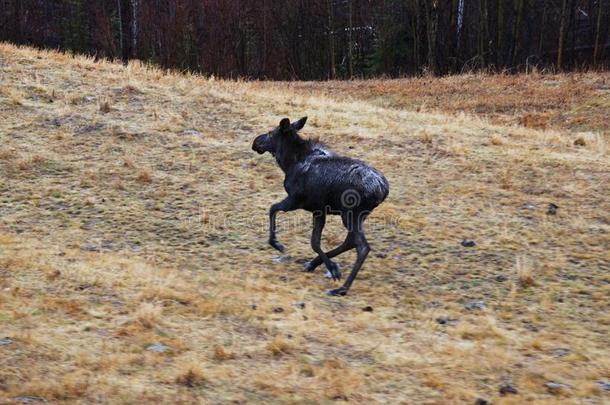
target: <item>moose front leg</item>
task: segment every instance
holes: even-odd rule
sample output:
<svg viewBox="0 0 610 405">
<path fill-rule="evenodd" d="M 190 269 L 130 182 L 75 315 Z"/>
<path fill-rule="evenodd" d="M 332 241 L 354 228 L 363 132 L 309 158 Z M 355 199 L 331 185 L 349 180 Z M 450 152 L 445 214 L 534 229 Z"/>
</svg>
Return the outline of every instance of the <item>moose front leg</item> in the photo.
<svg viewBox="0 0 610 405">
<path fill-rule="evenodd" d="M 276 216 L 279 211 L 287 212 L 296 209 L 293 199 L 288 197 L 282 201 L 271 206 L 269 213 L 270 222 L 269 237 L 269 243 L 272 247 L 281 252 L 284 252 L 285 248 L 276 238 Z"/>
<path fill-rule="evenodd" d="M 314 221 L 314 228 L 312 233 L 311 244 L 313 249 L 323 261 L 331 275 L 333 279 L 337 281 L 341 279 L 341 274 L 337 265 L 337 264 L 331 261 L 321 247 L 321 237 L 322 231 L 325 225 L 326 217 L 326 213 L 314 213 L 313 217 Z"/>
</svg>

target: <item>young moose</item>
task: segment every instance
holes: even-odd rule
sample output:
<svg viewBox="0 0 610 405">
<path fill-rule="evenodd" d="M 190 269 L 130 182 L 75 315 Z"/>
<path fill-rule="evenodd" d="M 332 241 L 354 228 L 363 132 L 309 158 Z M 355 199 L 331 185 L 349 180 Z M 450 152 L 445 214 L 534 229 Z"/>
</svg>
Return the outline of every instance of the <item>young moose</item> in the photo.
<svg viewBox="0 0 610 405">
<path fill-rule="evenodd" d="M 330 295 L 346 295 L 364 261 L 370 250 L 364 234 L 363 223 L 372 210 L 384 201 L 389 191 L 389 185 L 382 173 L 362 161 L 336 155 L 321 143 L 301 138 L 297 132 L 305 126 L 307 116 L 291 124 L 288 118 L 282 119 L 278 127 L 266 134 L 258 136 L 253 142 L 252 149 L 260 154 L 270 152 L 275 158 L 279 166 L 285 174 L 284 187 L 288 194 L 285 199 L 270 208 L 270 229 L 269 244 L 283 253 L 284 247 L 276 238 L 276 212 L 304 209 L 313 213 L 314 228 L 311 239 L 311 246 L 318 256 L 307 264 L 305 271 L 312 272 L 323 262 L 334 280 L 340 280 L 341 274 L 336 264 L 329 259 L 356 247 L 357 259 L 350 274 L 342 287 L 329 292 Z M 328 252 L 324 252 L 320 245 L 322 231 L 328 214 L 333 215 L 341 215 L 342 221 L 348 232 L 346 239 L 340 246 Z"/>
</svg>

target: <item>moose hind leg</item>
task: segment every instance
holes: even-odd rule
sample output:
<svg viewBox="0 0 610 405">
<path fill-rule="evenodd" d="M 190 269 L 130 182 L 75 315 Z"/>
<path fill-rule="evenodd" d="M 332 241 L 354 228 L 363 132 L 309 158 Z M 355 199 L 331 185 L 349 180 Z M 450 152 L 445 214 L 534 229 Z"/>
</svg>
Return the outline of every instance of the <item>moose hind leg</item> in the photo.
<svg viewBox="0 0 610 405">
<path fill-rule="evenodd" d="M 329 291 L 329 295 L 338 296 L 342 296 L 346 295 L 357 275 L 367 256 L 370 251 L 370 248 L 366 239 L 364 233 L 362 229 L 356 229 L 355 232 L 355 241 L 357 253 L 357 259 L 350 273 L 343 286 L 337 289 Z"/>
<path fill-rule="evenodd" d="M 327 257 L 330 259 L 339 255 L 356 247 L 353 240 L 353 233 L 349 232 L 346 237 L 345 241 L 341 245 L 334 249 L 326 253 Z M 309 272 L 313 272 L 317 267 L 323 263 L 322 257 L 318 256 L 306 264 L 304 271 Z"/>
<path fill-rule="evenodd" d="M 356 216 L 356 222 L 354 219 L 354 211 L 349 211 L 349 210 L 342 213 L 341 217 L 343 224 L 348 231 L 345 241 L 338 247 L 326 253 L 329 258 L 332 258 L 356 247 L 354 240 L 354 231 L 357 221 L 364 222 L 368 214 L 369 213 L 362 213 Z M 308 272 L 312 272 L 323 262 L 322 257 L 318 256 L 306 264 L 304 271 Z"/>
<path fill-rule="evenodd" d="M 311 244 L 312 248 L 318 255 L 322 260 L 331 274 L 334 280 L 340 280 L 341 276 L 337 265 L 329 259 L 325 252 L 322 249 L 320 245 L 321 243 L 321 237 L 322 231 L 325 225 L 326 215 L 323 213 L 314 213 L 313 217 L 314 221 L 314 228 L 312 233 Z"/>
</svg>

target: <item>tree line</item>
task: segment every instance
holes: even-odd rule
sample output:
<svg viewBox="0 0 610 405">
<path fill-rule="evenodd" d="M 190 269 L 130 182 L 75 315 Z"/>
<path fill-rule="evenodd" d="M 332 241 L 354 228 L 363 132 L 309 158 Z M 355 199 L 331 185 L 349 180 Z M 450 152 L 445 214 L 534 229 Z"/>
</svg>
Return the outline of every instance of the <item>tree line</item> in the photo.
<svg viewBox="0 0 610 405">
<path fill-rule="evenodd" d="M 221 77 L 287 80 L 316 80 L 428 74 L 440 75 L 482 70 L 518 72 L 539 69 L 561 70 L 591 68 L 607 69 L 610 64 L 610 0 L 261 0 L 0 0 L 0 40 L 93 55 L 99 58 L 122 59 L 126 64 L 131 59 L 139 59 L 164 67 L 205 73 Z"/>
</svg>

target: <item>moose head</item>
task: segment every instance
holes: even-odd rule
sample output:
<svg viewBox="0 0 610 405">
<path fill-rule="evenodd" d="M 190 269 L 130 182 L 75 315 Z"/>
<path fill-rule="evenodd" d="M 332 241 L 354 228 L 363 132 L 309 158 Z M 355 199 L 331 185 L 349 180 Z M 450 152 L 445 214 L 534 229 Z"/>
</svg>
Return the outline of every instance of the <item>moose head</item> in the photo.
<svg viewBox="0 0 610 405">
<path fill-rule="evenodd" d="M 279 126 L 270 131 L 255 138 L 252 147 L 253 150 L 260 154 L 264 154 L 265 152 L 269 152 L 275 157 L 282 139 L 295 139 L 297 136 L 297 132 L 301 130 L 305 125 L 308 117 L 304 117 L 292 123 L 291 123 L 289 119 L 285 118 L 281 120 Z"/>
</svg>

